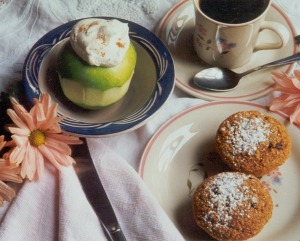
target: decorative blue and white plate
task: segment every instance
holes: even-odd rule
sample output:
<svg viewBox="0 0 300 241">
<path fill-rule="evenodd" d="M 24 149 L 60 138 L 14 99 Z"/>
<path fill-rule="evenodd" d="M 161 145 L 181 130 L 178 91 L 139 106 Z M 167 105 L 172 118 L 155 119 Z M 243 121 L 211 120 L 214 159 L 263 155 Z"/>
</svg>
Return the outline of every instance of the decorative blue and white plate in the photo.
<svg viewBox="0 0 300 241">
<path fill-rule="evenodd" d="M 23 79 L 28 100 L 32 103 L 33 98 L 38 98 L 41 93 L 48 92 L 51 96 L 53 101 L 59 104 L 59 115 L 64 115 L 68 117 L 60 123 L 64 132 L 70 133 L 78 136 L 89 137 L 109 136 L 133 130 L 145 124 L 147 120 L 161 108 L 173 91 L 175 80 L 175 72 L 172 58 L 168 50 L 160 39 L 147 29 L 135 23 L 121 19 L 117 19 L 128 24 L 130 33 L 129 34 L 137 52 L 137 63 L 132 81 L 127 94 L 119 101 L 113 105 L 96 110 L 89 110 L 83 109 L 75 105 L 66 98 L 61 89 L 56 69 L 57 56 L 61 47 L 69 37 L 70 32 L 72 28 L 79 20 L 72 21 L 58 27 L 49 32 L 40 39 L 31 49 L 25 61 L 23 69 Z M 107 19 L 113 19 L 108 17 L 100 17 Z"/>
</svg>

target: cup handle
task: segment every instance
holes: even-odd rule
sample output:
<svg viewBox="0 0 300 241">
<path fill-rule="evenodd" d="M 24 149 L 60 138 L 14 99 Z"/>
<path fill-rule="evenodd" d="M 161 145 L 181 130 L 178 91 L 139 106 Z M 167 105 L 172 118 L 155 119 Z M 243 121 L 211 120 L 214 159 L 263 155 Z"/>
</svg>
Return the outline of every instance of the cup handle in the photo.
<svg viewBox="0 0 300 241">
<path fill-rule="evenodd" d="M 264 50 L 271 49 L 278 49 L 284 47 L 288 42 L 290 34 L 287 28 L 283 25 L 279 23 L 270 21 L 264 21 L 260 29 L 260 31 L 263 31 L 265 28 L 274 32 L 279 36 L 280 40 L 280 41 L 275 42 L 271 43 L 265 43 L 267 42 L 261 43 L 257 43 L 255 47 L 254 46 L 254 51 Z"/>
</svg>

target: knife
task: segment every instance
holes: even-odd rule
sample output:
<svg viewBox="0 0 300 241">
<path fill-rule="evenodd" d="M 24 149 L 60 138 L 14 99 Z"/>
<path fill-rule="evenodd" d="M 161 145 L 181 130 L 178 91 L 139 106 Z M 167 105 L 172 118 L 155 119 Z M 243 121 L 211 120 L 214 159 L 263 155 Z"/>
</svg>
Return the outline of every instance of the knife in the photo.
<svg viewBox="0 0 300 241">
<path fill-rule="evenodd" d="M 120 226 L 111 204 L 106 193 L 96 170 L 89 151 L 87 144 L 86 139 L 82 139 L 83 144 L 79 146 L 73 150 L 73 156 L 76 161 L 75 170 L 77 174 L 87 198 L 96 213 L 98 217 L 100 222 L 106 231 L 108 238 L 112 241 L 127 241 Z"/>
</svg>

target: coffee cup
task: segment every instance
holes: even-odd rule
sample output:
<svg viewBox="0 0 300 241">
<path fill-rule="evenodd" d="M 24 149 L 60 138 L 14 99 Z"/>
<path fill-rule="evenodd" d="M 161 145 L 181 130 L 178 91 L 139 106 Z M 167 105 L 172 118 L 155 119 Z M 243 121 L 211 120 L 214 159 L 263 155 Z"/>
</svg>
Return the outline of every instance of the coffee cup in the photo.
<svg viewBox="0 0 300 241">
<path fill-rule="evenodd" d="M 279 49 L 285 46 L 289 39 L 289 30 L 283 25 L 273 21 L 266 21 L 265 17 L 271 5 L 271 0 L 193 0 L 195 12 L 195 27 L 193 37 L 194 48 L 198 56 L 204 61 L 211 65 L 216 66 L 230 68 L 236 68 L 246 64 L 251 58 L 254 53 L 261 50 Z M 268 30 L 275 33 L 275 38 L 268 42 L 258 41 L 260 32 L 264 30 Z"/>
</svg>

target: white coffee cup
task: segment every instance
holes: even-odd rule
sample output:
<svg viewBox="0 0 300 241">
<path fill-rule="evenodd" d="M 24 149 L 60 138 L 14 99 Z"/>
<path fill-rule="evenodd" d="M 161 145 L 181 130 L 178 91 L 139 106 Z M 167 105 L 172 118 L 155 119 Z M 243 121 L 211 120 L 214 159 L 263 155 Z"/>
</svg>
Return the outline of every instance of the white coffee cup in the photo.
<svg viewBox="0 0 300 241">
<path fill-rule="evenodd" d="M 255 52 L 262 50 L 279 49 L 286 45 L 289 39 L 289 30 L 283 25 L 273 21 L 266 21 L 265 17 L 271 5 L 271 0 L 265 0 L 265 6 L 258 15 L 252 19 L 245 20 L 245 22 L 232 23 L 222 22 L 219 20 L 215 20 L 217 17 L 212 18 L 200 8 L 201 0 L 194 0 L 195 18 L 195 26 L 193 38 L 194 48 L 198 56 L 204 61 L 211 65 L 229 68 L 237 68 L 247 63 Z M 271 42 L 265 42 L 257 41 L 260 32 L 267 29 L 277 34 L 279 36 Z M 220 5 L 214 6 L 217 8 L 222 8 L 222 0 L 217 1 Z M 230 1 L 231 0 L 223 0 L 224 5 Z M 254 11 L 253 9 L 249 9 L 249 11 Z M 236 12 L 236 9 L 231 10 Z"/>
</svg>

